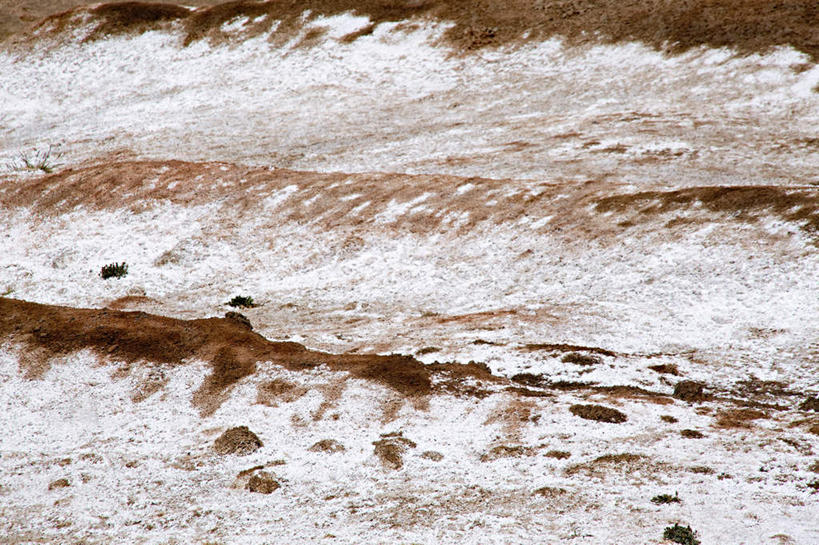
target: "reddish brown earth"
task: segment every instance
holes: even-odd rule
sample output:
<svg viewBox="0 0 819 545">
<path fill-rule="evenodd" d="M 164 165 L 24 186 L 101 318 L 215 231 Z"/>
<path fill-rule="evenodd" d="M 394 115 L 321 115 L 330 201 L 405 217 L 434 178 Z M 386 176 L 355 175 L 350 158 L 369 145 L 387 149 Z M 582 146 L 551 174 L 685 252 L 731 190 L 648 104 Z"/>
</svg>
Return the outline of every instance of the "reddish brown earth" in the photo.
<svg viewBox="0 0 819 545">
<path fill-rule="evenodd" d="M 751 224 L 770 216 L 785 220 L 815 238 L 819 232 L 819 187 L 738 186 L 734 187 L 711 186 L 627 193 L 611 182 L 538 183 L 539 194 L 492 195 L 498 206 L 485 207 L 491 191 L 510 181 L 440 175 L 416 175 L 385 173 L 350 174 L 305 172 L 217 163 L 196 163 L 180 161 L 115 161 L 109 162 L 81 165 L 35 179 L 11 178 L 3 180 L 4 191 L 0 196 L 0 207 L 29 207 L 38 214 L 54 216 L 81 207 L 93 210 L 128 209 L 137 213 L 160 201 L 185 206 L 222 202 L 241 214 L 259 207 L 262 198 L 294 184 L 300 186 L 299 199 L 316 198 L 310 208 L 291 206 L 280 208 L 276 221 L 308 223 L 330 229 L 342 224 L 358 229 L 372 223 L 374 215 L 394 199 L 407 202 L 426 192 L 436 194 L 423 204 L 457 213 L 468 212 L 468 220 L 458 228 L 464 233 L 485 222 L 513 222 L 529 216 L 556 214 L 545 230 L 562 231 L 569 227 L 576 236 L 593 237 L 600 242 L 646 223 L 651 217 L 672 217 L 669 227 L 700 223 L 713 218 Z M 419 213 L 389 227 L 422 235 L 441 229 L 446 217 Z M 371 202 L 366 211 L 351 222 L 351 212 L 364 200 Z M 344 199 L 351 191 L 343 182 L 354 182 L 356 191 L 367 198 Z M 486 313 L 443 318 L 464 321 L 487 318 Z M 476 189 L 462 195 L 451 189 L 465 183 L 476 185 Z M 559 350 L 564 347 L 553 345 L 530 345 L 531 350 Z M 613 354 L 588 347 L 566 348 L 609 355 Z M 608 212 L 616 213 L 619 219 L 601 216 Z M 491 311 L 493 316 L 516 311 Z M 353 236 L 347 241 L 354 246 L 357 242 Z"/>
<path fill-rule="evenodd" d="M 24 345 L 20 363 L 29 379 L 41 377 L 56 359 L 84 349 L 92 350 L 103 359 L 115 362 L 179 365 L 202 359 L 211 365 L 211 372 L 192 400 L 205 415 L 211 413 L 220 405 L 229 389 L 241 379 L 255 373 L 259 364 L 265 362 L 292 370 L 306 370 L 321 366 L 386 386 L 407 397 L 430 395 L 434 390 L 456 392 L 453 384 L 468 378 L 491 382 L 497 380 L 483 367 L 476 364 L 449 364 L 425 365 L 410 356 L 388 355 L 332 354 L 310 350 L 298 343 L 269 341 L 238 320 L 223 318 L 181 320 L 138 312 L 125 312 L 107 309 L 78 309 L 0 298 L 0 338 Z M 443 382 L 433 387 L 433 376 Z"/>
<path fill-rule="evenodd" d="M 386 22 L 400 22 L 420 16 L 455 23 L 445 34 L 445 42 L 463 52 L 512 43 L 561 36 L 574 43 L 639 41 L 670 52 L 681 52 L 697 46 L 733 47 L 746 53 L 764 51 L 778 45 L 790 45 L 816 59 L 819 49 L 819 8 L 813 0 L 786 0 L 780 3 L 761 0 L 694 0 L 689 2 L 600 0 L 513 0 L 502 2 L 483 0 L 324 0 L 255 2 L 243 0 L 221 4 L 208 0 L 185 2 L 203 7 L 191 9 L 167 3 L 131 2 L 104 4 L 87 9 L 98 22 L 89 38 L 161 27 L 175 21 L 183 25 L 186 45 L 200 39 L 226 39 L 220 25 L 238 17 L 258 18 L 263 15 L 269 16 L 245 28 L 250 36 L 269 31 L 275 19 L 282 22 L 271 39 L 277 41 L 289 38 L 303 25 L 302 14 L 310 10 L 308 20 L 348 12 L 369 17 L 374 26 Z M 0 38 L 60 10 L 83 4 L 75 0 L 48 1 L 27 0 L 2 7 Z M 50 22 L 61 26 L 71 19 L 71 12 L 51 17 Z M 371 27 L 348 36 L 347 42 L 372 32 Z"/>
</svg>

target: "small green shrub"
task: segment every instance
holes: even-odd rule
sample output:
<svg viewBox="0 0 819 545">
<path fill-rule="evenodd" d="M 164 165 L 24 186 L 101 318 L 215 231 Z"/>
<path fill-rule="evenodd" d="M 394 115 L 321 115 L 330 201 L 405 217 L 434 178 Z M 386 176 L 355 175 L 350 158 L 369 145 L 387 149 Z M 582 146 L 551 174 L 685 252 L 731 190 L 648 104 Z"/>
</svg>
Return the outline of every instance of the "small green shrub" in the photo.
<svg viewBox="0 0 819 545">
<path fill-rule="evenodd" d="M 24 152 L 20 152 L 17 161 L 13 161 L 10 165 L 11 169 L 19 171 L 28 170 L 38 170 L 47 173 L 52 173 L 55 168 L 59 166 L 56 162 L 62 155 L 62 153 L 55 153 L 52 145 L 50 145 L 47 150 L 39 150 L 35 149 L 32 154 Z"/>
<path fill-rule="evenodd" d="M 247 308 L 252 308 L 258 306 L 253 300 L 252 296 L 234 296 L 227 304 L 232 307 Z"/>
<path fill-rule="evenodd" d="M 662 494 L 655 496 L 651 499 L 651 502 L 657 504 L 657 505 L 673 503 L 680 503 L 681 501 L 677 495 L 676 491 L 674 497 L 669 494 Z"/>
<path fill-rule="evenodd" d="M 697 539 L 694 531 L 688 526 L 684 527 L 676 523 L 673 527 L 666 527 L 663 536 L 666 539 L 682 545 L 700 545 L 701 542 Z"/>
<path fill-rule="evenodd" d="M 100 271 L 99 275 L 102 279 L 117 278 L 122 278 L 128 274 L 128 267 L 127 263 L 123 262 L 121 263 L 113 263 L 103 266 Z"/>
</svg>

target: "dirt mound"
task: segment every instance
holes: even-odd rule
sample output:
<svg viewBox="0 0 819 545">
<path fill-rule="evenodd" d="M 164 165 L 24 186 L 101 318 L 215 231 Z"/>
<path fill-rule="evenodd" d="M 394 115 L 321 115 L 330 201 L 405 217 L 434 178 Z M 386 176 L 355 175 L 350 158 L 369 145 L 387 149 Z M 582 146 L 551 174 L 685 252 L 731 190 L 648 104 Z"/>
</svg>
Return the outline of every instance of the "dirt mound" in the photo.
<svg viewBox="0 0 819 545">
<path fill-rule="evenodd" d="M 628 420 L 627 416 L 623 413 L 615 409 L 599 405 L 590 404 L 586 405 L 577 404 L 570 407 L 570 412 L 576 416 L 584 419 L 610 423 L 622 423 Z"/>
<path fill-rule="evenodd" d="M 53 490 L 61 488 L 69 487 L 70 483 L 68 479 L 64 478 L 60 478 L 51 482 L 48 486 L 48 490 Z"/>
<path fill-rule="evenodd" d="M 310 447 L 307 451 L 316 452 L 322 452 L 333 453 L 342 452 L 346 450 L 344 446 L 339 442 L 333 439 L 324 439 L 317 442 Z"/>
<path fill-rule="evenodd" d="M 701 383 L 693 381 L 680 381 L 675 386 L 673 396 L 677 399 L 689 402 L 695 402 L 705 400 L 704 391 L 704 385 Z"/>
<path fill-rule="evenodd" d="M 571 352 L 561 357 L 561 362 L 566 363 L 571 363 L 582 366 L 591 366 L 596 365 L 602 362 L 601 358 L 592 355 L 582 354 L 575 352 Z"/>
<path fill-rule="evenodd" d="M 812 411 L 819 412 L 819 397 L 809 397 L 802 402 L 799 406 L 799 410 L 804 411 Z"/>
<path fill-rule="evenodd" d="M 260 438 L 246 426 L 239 426 L 227 430 L 216 439 L 213 444 L 213 448 L 218 454 L 225 455 L 231 454 L 242 455 L 246 455 L 256 451 L 264 445 Z"/>
<path fill-rule="evenodd" d="M 129 363 L 144 362 L 149 364 L 182 365 L 192 360 L 204 360 L 211 364 L 211 372 L 192 399 L 204 415 L 211 414 L 224 400 L 229 389 L 243 378 L 256 373 L 257 362 L 269 362 L 297 372 L 324 364 L 332 370 L 348 372 L 352 377 L 379 383 L 409 398 L 433 394 L 432 376 L 437 375 L 436 387 L 438 391 L 458 391 L 463 381 L 498 381 L 481 365 L 437 364 L 427 366 L 407 355 L 331 354 L 310 350 L 298 343 L 269 341 L 234 319 L 216 318 L 182 320 L 136 312 L 126 312 L 107 309 L 80 309 L 38 304 L 0 297 L 0 337 L 22 344 L 27 348 L 21 356 L 21 367 L 30 379 L 44 375 L 54 359 L 85 349 L 91 349 L 104 359 Z M 261 403 L 270 402 L 279 395 L 276 384 L 268 383 L 259 393 Z"/>
<path fill-rule="evenodd" d="M 246 20 L 240 36 L 255 36 L 271 31 L 274 21 L 279 21 L 271 39 L 280 43 L 292 38 L 317 18 L 349 12 L 370 18 L 371 25 L 340 39 L 343 44 L 370 34 L 381 23 L 423 18 L 455 23 L 445 34 L 445 44 L 463 52 L 560 36 L 572 43 L 641 41 L 651 46 L 671 52 L 681 52 L 698 46 L 733 47 L 745 52 L 765 51 L 776 45 L 789 44 L 815 58 L 819 52 L 816 30 L 819 26 L 819 10 L 813 0 L 791 0 L 782 4 L 756 0 L 668 2 L 663 0 L 649 0 L 639 3 L 614 0 L 560 0 L 551 2 L 467 0 L 310 0 L 295 2 L 239 0 L 192 10 L 173 5 L 136 2 L 106 4 L 84 9 L 98 20 L 91 35 L 96 38 L 125 31 L 137 32 L 160 27 L 171 20 L 182 23 L 185 45 L 201 39 L 222 40 L 231 38 L 222 25 L 240 19 Z M 70 22 L 75 13 L 69 12 L 49 18 L 50 24 Z M 36 0 L 26 0 L 29 5 L 40 5 L 40 17 L 51 13 Z"/>
<path fill-rule="evenodd" d="M 258 471 L 250 476 L 245 487 L 246 490 L 256 493 L 269 494 L 280 488 L 279 482 L 275 480 L 274 476 L 268 472 Z"/>
<path fill-rule="evenodd" d="M 382 434 L 382 439 L 373 442 L 374 448 L 374 453 L 381 461 L 384 466 L 390 469 L 397 470 L 403 468 L 403 456 L 408 449 L 417 447 L 416 442 L 404 437 L 400 432 L 396 433 Z"/>
</svg>

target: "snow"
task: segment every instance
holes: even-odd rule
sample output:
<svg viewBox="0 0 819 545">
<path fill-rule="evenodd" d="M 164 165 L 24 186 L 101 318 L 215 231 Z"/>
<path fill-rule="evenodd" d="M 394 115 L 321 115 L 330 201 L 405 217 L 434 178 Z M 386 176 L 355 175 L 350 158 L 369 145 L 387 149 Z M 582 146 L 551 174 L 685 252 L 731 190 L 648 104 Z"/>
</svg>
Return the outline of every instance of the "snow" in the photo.
<svg viewBox="0 0 819 545">
<path fill-rule="evenodd" d="M 549 390 L 550 397 L 521 397 L 497 388 L 487 397 L 436 395 L 416 404 L 381 386 L 321 368 L 295 373 L 261 361 L 257 373 L 240 381 L 214 415 L 202 416 L 190 400 L 210 371 L 205 361 L 166 367 L 137 362 L 126 376 L 88 350 L 60 357 L 41 379 L 27 379 L 20 367 L 23 348 L 5 341 L 0 350 L 0 488 L 0 532 L 13 542 L 132 543 L 662 543 L 662 529 L 679 521 L 696 529 L 704 543 L 819 543 L 819 516 L 811 488 L 817 440 L 806 431 L 814 416 L 794 409 L 801 397 L 781 398 L 748 428 L 724 429 L 716 421 L 732 404 L 724 398 L 691 404 L 668 397 L 679 380 L 701 380 L 725 398 L 744 380 L 779 381 L 802 396 L 818 394 L 819 268 L 815 234 L 777 214 L 748 220 L 696 206 L 655 216 L 569 208 L 592 181 L 611 194 L 691 186 L 768 184 L 812 189 L 819 158 L 805 142 L 819 125 L 819 71 L 789 47 L 754 56 L 704 48 L 671 57 L 638 44 L 571 47 L 555 40 L 460 56 L 437 43 L 447 26 L 426 24 L 410 31 L 386 22 L 348 45 L 338 40 L 370 22 L 348 14 L 311 21 L 291 42 L 277 49 L 263 36 L 217 46 L 199 41 L 183 49 L 178 33 L 150 32 L 81 44 L 82 28 L 65 43 L 38 42 L 30 49 L 0 51 L 0 166 L 27 149 L 56 144 L 67 164 L 123 157 L 243 163 L 321 172 L 398 172 L 464 176 L 435 184 L 426 179 L 398 182 L 373 174 L 391 193 L 376 199 L 353 174 L 333 183 L 233 181 L 231 164 L 201 182 L 225 188 L 224 196 L 204 204 L 139 203 L 145 206 L 98 209 L 89 203 L 49 216 L 20 206 L 0 209 L 0 292 L 11 298 L 76 307 L 102 307 L 125 295 L 145 295 L 145 310 L 182 319 L 223 315 L 231 296 L 250 293 L 261 306 L 243 311 L 262 335 L 335 352 L 418 354 L 421 361 L 482 362 L 497 375 L 542 374 L 551 380 L 652 389 L 656 398 L 620 397 L 598 390 Z M 247 424 L 266 444 L 247 457 L 217 456 L 209 447 L 222 430 Z M 373 442 L 392 431 L 416 442 L 399 470 L 386 469 L 373 453 Z M 256 402 L 257 387 L 275 378 L 308 388 L 304 396 L 272 407 Z M 283 485 L 271 495 L 250 493 L 235 484 L 238 472 L 260 464 Z M 562 343 L 614 352 L 590 367 L 563 361 L 563 353 L 530 345 Z M 568 410 L 576 403 L 603 403 L 629 415 L 622 425 L 581 420 Z M 104 282 L 97 274 L 102 264 L 127 261 L 129 276 Z M 529 447 L 528 455 L 481 461 L 491 448 Z M 330 437 L 345 445 L 343 453 L 313 453 L 308 447 Z M 143 381 L 168 381 L 143 402 L 132 400 Z M 533 198 L 524 217 L 506 218 L 512 198 Z M 303 34 L 320 26 L 329 30 L 313 47 L 295 47 Z M 627 467 L 598 461 L 605 454 L 645 455 Z M 655 506 L 650 497 L 676 491 L 683 503 Z M 677 365 L 680 377 L 649 370 L 657 363 Z M 544 485 L 567 490 L 552 498 L 532 494 Z M 226 22 L 222 30 L 239 34 L 247 19 Z M 702 430 L 703 439 L 683 439 L 680 429 Z M 9 179 L 36 180 L 36 174 L 6 171 Z M 170 165 L 144 184 L 155 189 Z M 48 490 L 58 478 L 69 478 L 70 487 Z M 444 455 L 438 463 L 420 455 L 426 450 Z M 567 460 L 546 455 L 552 449 L 571 453 Z"/>
</svg>

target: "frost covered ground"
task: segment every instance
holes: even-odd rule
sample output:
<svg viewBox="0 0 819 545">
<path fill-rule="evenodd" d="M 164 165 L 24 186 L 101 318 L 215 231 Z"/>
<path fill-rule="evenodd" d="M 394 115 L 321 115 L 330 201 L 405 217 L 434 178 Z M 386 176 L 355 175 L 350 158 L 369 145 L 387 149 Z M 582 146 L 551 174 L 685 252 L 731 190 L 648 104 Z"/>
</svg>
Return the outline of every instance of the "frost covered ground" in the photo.
<svg viewBox="0 0 819 545">
<path fill-rule="evenodd" d="M 704 544 L 819 544 L 819 325 L 819 147 L 819 69 L 809 54 L 785 45 L 754 53 L 701 47 L 670 55 L 642 43 L 568 43 L 557 37 L 464 52 L 442 42 L 451 22 L 417 19 L 378 23 L 350 14 L 305 18 L 298 27 L 245 36 L 265 16 L 237 17 L 219 26 L 221 39 L 187 43 L 175 25 L 84 41 L 95 21 L 81 10 L 63 27 L 57 18 L 0 49 L 0 308 L 26 318 L 0 317 L 0 501 L 0 543 L 663 543 L 663 528 L 690 524 Z M 303 366 L 254 355 L 245 335 L 227 336 L 216 346 L 164 360 L 148 343 L 128 344 L 162 315 L 169 337 L 151 339 L 185 347 L 206 318 L 224 316 L 234 295 L 250 295 L 260 306 L 241 310 L 260 336 L 326 352 L 326 364 Z M 405 354 L 402 365 L 430 364 L 429 388 L 409 389 L 369 367 L 372 354 Z M 218 454 L 212 443 L 226 429 L 245 424 L 265 445 L 246 456 Z M 19 170 L 19 152 L 51 145 L 62 153 L 55 174 Z M 627 418 L 618 423 L 578 417 L 575 405 L 615 408 Z M 265 471 L 281 486 L 268 495 L 246 490 L 247 477 Z M 103 281 L 100 266 L 126 261 L 127 277 Z M 206 410 L 199 401 L 216 376 L 228 376 Z M 652 496 L 678 493 L 681 503 L 654 504 Z M 696 381 L 704 391 L 686 393 L 681 381 Z M 311 448 L 331 438 L 344 449 Z M 88 319 L 85 308 L 110 310 Z"/>
</svg>

